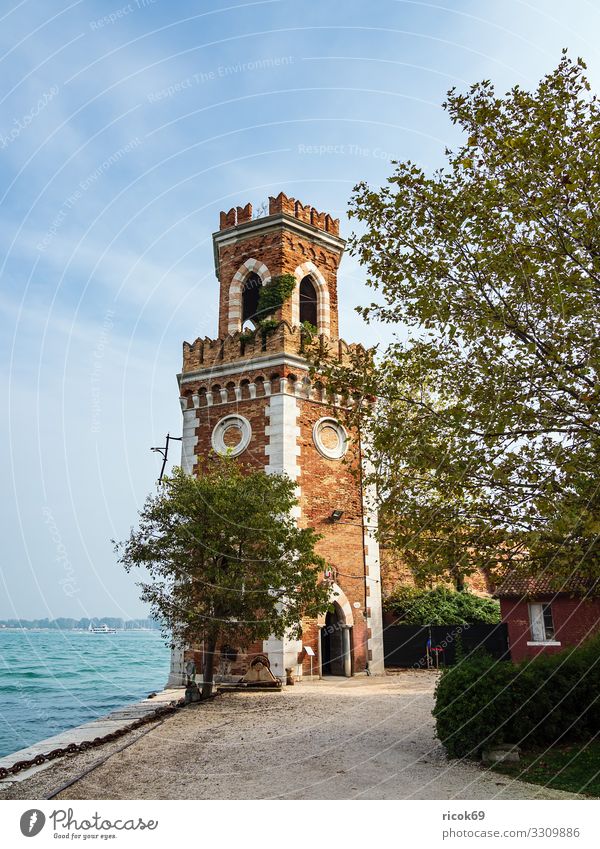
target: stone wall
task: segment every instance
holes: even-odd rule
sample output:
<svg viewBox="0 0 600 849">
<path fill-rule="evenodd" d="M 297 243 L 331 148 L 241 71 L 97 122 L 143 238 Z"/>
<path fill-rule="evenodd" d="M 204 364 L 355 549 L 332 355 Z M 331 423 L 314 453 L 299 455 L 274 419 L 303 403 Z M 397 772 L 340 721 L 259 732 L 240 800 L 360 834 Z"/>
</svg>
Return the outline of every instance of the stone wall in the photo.
<svg viewBox="0 0 600 849">
<path fill-rule="evenodd" d="M 413 575 L 409 567 L 404 563 L 400 554 L 391 548 L 381 547 L 381 566 L 382 594 L 384 598 L 392 592 L 397 585 L 415 585 Z M 488 576 L 482 571 L 478 571 L 466 578 L 465 585 L 471 591 L 479 595 L 489 596 L 494 590 Z"/>
</svg>

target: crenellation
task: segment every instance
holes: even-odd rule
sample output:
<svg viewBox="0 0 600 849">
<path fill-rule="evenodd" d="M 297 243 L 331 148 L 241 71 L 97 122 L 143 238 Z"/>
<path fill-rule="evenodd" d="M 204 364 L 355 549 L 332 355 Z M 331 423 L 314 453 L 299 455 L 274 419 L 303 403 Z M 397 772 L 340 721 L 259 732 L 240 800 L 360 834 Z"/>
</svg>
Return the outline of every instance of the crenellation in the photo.
<svg viewBox="0 0 600 849">
<path fill-rule="evenodd" d="M 229 335 L 222 340 L 222 361 L 226 362 L 230 362 L 239 358 L 241 349 L 240 340 L 240 333 Z"/>
<path fill-rule="evenodd" d="M 288 197 L 284 192 L 280 192 L 276 197 L 269 197 L 269 216 L 284 214 L 294 217 L 298 220 L 331 234 L 339 237 L 339 219 L 335 219 L 329 213 L 321 212 L 309 204 L 305 204 L 293 197 Z M 248 203 L 243 207 L 238 206 L 226 211 L 220 211 L 220 231 L 227 230 L 252 221 L 252 204 Z"/>
<path fill-rule="evenodd" d="M 303 205 L 298 199 L 295 203 L 294 210 L 295 217 L 303 221 L 308 224 L 312 223 L 311 222 L 311 215 L 312 207 L 309 205 Z"/>
<path fill-rule="evenodd" d="M 318 212 L 315 208 L 311 208 L 311 219 L 310 223 L 314 226 L 325 231 L 326 227 L 326 220 L 325 222 L 326 214 L 324 213 Z"/>
<path fill-rule="evenodd" d="M 232 207 L 228 212 L 220 211 L 220 228 L 221 230 L 236 226 L 236 209 Z"/>
<path fill-rule="evenodd" d="M 335 235 L 339 235 L 339 219 L 333 219 L 331 215 L 326 214 L 325 221 L 325 229 L 326 231 Z"/>
<path fill-rule="evenodd" d="M 247 203 L 244 207 L 236 206 L 237 222 L 238 225 L 248 221 L 252 220 L 252 203 Z"/>
<path fill-rule="evenodd" d="M 282 214 L 288 214 L 295 217 L 295 199 L 292 197 L 288 197 L 284 192 L 280 192 L 276 197 L 269 197 L 269 215 Z"/>
<path fill-rule="evenodd" d="M 341 339 L 333 339 L 321 334 L 317 337 L 309 337 L 301 327 L 295 326 L 284 320 L 280 322 L 275 329 L 264 331 L 258 328 L 250 335 L 246 332 L 237 332 L 218 339 L 196 339 L 194 343 L 183 342 L 183 364 L 182 373 L 187 374 L 227 363 L 243 362 L 253 360 L 276 353 L 287 353 L 299 356 L 306 355 L 307 343 L 313 344 L 317 341 L 320 352 L 341 363 L 349 364 L 352 356 L 366 349 L 359 343 L 348 343 Z"/>
</svg>

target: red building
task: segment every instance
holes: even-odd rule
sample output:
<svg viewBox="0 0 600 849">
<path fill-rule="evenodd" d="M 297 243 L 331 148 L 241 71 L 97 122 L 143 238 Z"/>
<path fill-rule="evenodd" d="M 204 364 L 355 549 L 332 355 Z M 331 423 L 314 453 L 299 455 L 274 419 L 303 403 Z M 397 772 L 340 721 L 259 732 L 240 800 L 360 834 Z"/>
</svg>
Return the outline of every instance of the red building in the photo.
<svg viewBox="0 0 600 849">
<path fill-rule="evenodd" d="M 500 599 L 502 620 L 507 623 L 510 648 L 512 660 L 516 662 L 543 653 L 556 653 L 570 646 L 577 645 L 600 630 L 600 597 L 592 593 L 593 587 L 586 585 L 575 575 L 557 590 L 555 581 L 548 577 L 541 576 L 534 578 L 514 574 L 509 575 L 494 595 Z"/>
</svg>

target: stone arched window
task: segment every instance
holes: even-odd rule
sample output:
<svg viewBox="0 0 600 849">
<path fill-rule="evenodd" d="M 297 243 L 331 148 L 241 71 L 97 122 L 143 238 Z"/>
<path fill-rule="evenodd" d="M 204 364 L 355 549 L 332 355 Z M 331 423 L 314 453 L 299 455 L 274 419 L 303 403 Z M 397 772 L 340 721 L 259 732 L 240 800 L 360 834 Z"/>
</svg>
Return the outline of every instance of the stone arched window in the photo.
<svg viewBox="0 0 600 849">
<path fill-rule="evenodd" d="M 251 272 L 246 278 L 243 285 L 242 294 L 242 316 L 241 323 L 243 328 L 246 322 L 249 321 L 255 326 L 257 322 L 256 315 L 258 308 L 259 293 L 262 285 L 261 279 L 255 272 Z"/>
<path fill-rule="evenodd" d="M 307 322 L 318 329 L 318 302 L 316 289 L 309 274 L 302 279 L 299 289 L 299 318 L 300 324 Z"/>
<path fill-rule="evenodd" d="M 292 324 L 296 326 L 304 320 L 308 320 L 317 327 L 319 333 L 329 337 L 330 329 L 330 301 L 328 285 L 320 271 L 313 262 L 307 261 L 296 268 L 294 275 L 298 282 L 292 296 Z M 301 288 L 304 284 L 305 299 L 302 300 L 306 308 L 304 313 L 305 317 L 310 310 L 315 321 L 307 317 L 301 318 Z M 316 307 L 313 313 L 313 291 L 316 298 Z M 307 287 L 309 282 L 312 290 Z"/>
<path fill-rule="evenodd" d="M 270 279 L 269 271 L 265 264 L 253 259 L 248 259 L 239 267 L 232 280 L 229 289 L 227 319 L 227 332 L 231 334 L 241 331 L 243 321 L 251 318 L 250 312 L 253 307 L 253 298 L 258 299 L 260 285 L 265 285 Z M 248 291 L 246 295 L 248 314 L 244 314 L 244 291 Z M 250 285 L 245 289 L 247 280 Z M 258 278 L 259 286 L 255 286 Z"/>
</svg>

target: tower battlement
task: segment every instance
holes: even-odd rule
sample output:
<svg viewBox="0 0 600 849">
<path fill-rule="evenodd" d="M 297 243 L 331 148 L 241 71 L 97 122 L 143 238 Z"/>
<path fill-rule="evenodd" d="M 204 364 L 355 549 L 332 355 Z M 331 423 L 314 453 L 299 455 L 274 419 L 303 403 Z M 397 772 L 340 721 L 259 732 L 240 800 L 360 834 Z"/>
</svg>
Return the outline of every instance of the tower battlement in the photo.
<svg viewBox="0 0 600 849">
<path fill-rule="evenodd" d="M 304 204 L 298 200 L 281 192 L 275 197 L 269 197 L 269 216 L 284 214 L 294 217 L 303 222 L 333 235 L 339 236 L 339 219 L 335 219 L 328 213 L 320 212 L 309 204 Z M 228 211 L 220 211 L 220 231 L 225 230 L 253 221 L 253 211 L 251 203 L 247 203 L 244 207 L 233 207 Z"/>
<path fill-rule="evenodd" d="M 300 327 L 293 327 L 286 321 L 281 321 L 276 328 L 266 333 L 258 329 L 252 334 L 237 331 L 219 339 L 197 338 L 193 343 L 183 342 L 183 361 L 182 374 L 186 374 L 226 363 L 240 362 L 240 364 L 274 354 L 293 354 L 301 357 L 305 355 L 309 346 L 317 345 L 320 352 L 327 355 L 328 359 L 336 361 L 344 365 L 350 364 L 351 354 L 365 351 L 361 343 L 348 343 L 341 339 L 332 339 L 322 334 L 313 338 Z"/>
</svg>

